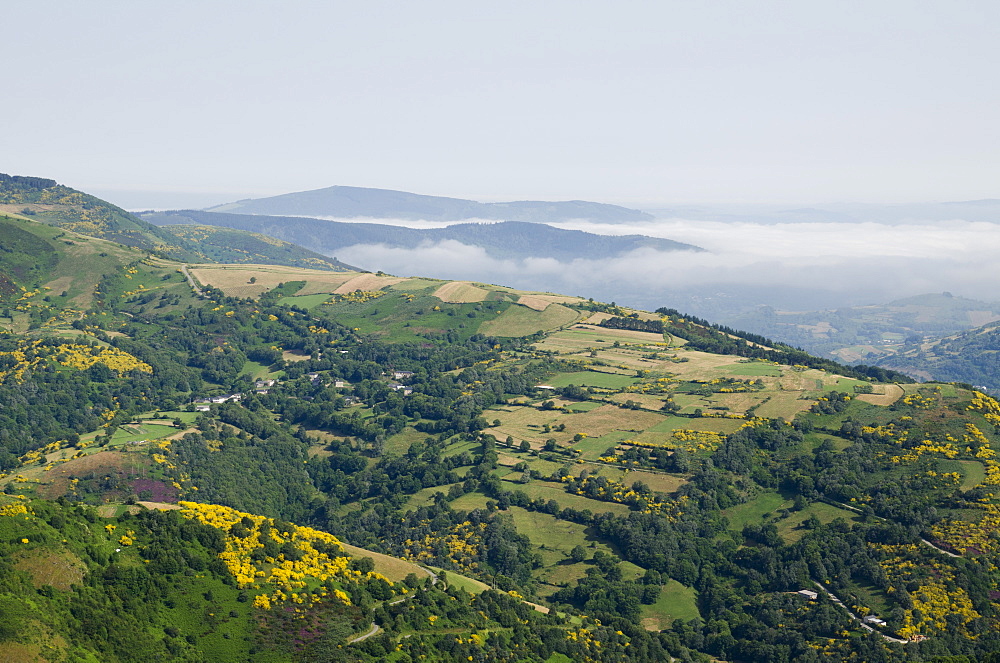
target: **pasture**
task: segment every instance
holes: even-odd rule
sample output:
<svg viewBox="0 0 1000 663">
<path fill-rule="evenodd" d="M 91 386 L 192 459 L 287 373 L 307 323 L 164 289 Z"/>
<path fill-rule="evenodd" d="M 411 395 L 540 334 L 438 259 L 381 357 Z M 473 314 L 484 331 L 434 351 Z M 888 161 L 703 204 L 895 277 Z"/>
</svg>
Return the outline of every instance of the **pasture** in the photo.
<svg viewBox="0 0 1000 663">
<path fill-rule="evenodd" d="M 566 492 L 563 484 L 556 482 L 537 480 L 527 484 L 522 484 L 504 479 L 502 483 L 505 490 L 520 490 L 533 499 L 555 500 L 562 509 L 567 507 L 579 510 L 588 509 L 594 513 L 609 512 L 619 514 L 627 513 L 630 509 L 627 505 L 618 503 L 598 501 L 579 495 Z"/>
<path fill-rule="evenodd" d="M 803 398 L 803 392 L 792 392 L 774 391 L 768 393 L 767 400 L 761 403 L 755 412 L 757 416 L 768 418 L 780 418 L 791 422 L 798 413 L 808 411 L 815 402 L 813 398 Z"/>
<path fill-rule="evenodd" d="M 500 337 L 518 337 L 531 335 L 539 331 L 556 329 L 569 324 L 576 320 L 580 315 L 577 311 L 558 304 L 551 304 L 541 311 L 519 305 L 510 306 L 495 319 L 484 322 L 480 327 L 480 333 Z"/>
<path fill-rule="evenodd" d="M 676 580 L 670 579 L 663 587 L 656 602 L 652 604 L 642 606 L 642 616 L 641 623 L 646 630 L 657 631 L 667 628 L 676 618 L 686 621 L 701 618 L 696 604 L 697 593 L 693 588 L 684 586 Z"/>
<path fill-rule="evenodd" d="M 290 281 L 305 281 L 305 286 L 296 294 L 305 295 L 322 293 L 331 294 L 338 288 L 359 275 L 355 272 L 332 272 L 299 268 L 268 265 L 221 265 L 204 264 L 191 266 L 189 272 L 199 283 L 221 289 L 227 296 L 248 297 L 255 298 L 283 283 Z"/>
<path fill-rule="evenodd" d="M 546 384 L 558 388 L 565 387 L 571 385 L 591 387 L 613 390 L 619 390 L 630 386 L 640 381 L 634 376 L 617 373 L 588 370 L 569 373 L 562 373 L 546 380 Z"/>
<path fill-rule="evenodd" d="M 747 524 L 760 525 L 765 518 L 770 516 L 780 509 L 787 509 L 792 507 L 793 501 L 775 492 L 761 492 L 749 501 L 723 510 L 722 514 L 729 519 L 729 530 L 741 531 Z"/>
<path fill-rule="evenodd" d="M 842 518 L 846 520 L 857 520 L 857 513 L 821 502 L 815 502 L 800 511 L 794 512 L 787 517 L 778 520 L 776 524 L 779 536 L 787 543 L 796 543 L 807 531 L 804 526 L 805 522 L 815 515 L 821 524 L 827 524 L 838 518 Z"/>
<path fill-rule="evenodd" d="M 346 553 L 355 558 L 371 557 L 375 564 L 375 571 L 392 581 L 397 582 L 402 580 L 412 572 L 422 579 L 429 575 L 427 571 L 416 564 L 404 560 L 350 545 L 341 541 L 342 545 Z"/>
<path fill-rule="evenodd" d="M 318 293 L 307 295 L 295 295 L 281 298 L 279 301 L 280 304 L 288 306 L 295 306 L 307 309 L 312 309 L 330 300 L 330 295 L 326 293 Z"/>
<path fill-rule="evenodd" d="M 594 325 L 579 323 L 569 329 L 561 330 L 548 336 L 535 345 L 536 349 L 552 351 L 562 354 L 572 354 L 588 351 L 592 349 L 611 350 L 616 341 L 621 345 L 626 343 L 642 346 L 665 342 L 661 334 L 628 330 L 604 328 Z"/>
</svg>

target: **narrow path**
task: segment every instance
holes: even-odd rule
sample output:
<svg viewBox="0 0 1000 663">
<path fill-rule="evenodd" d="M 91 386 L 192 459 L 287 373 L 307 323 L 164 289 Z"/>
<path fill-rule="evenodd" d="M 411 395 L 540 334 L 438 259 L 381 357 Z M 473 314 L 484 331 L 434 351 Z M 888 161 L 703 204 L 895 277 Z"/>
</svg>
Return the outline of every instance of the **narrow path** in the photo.
<svg viewBox="0 0 1000 663">
<path fill-rule="evenodd" d="M 371 625 L 371 629 L 366 633 L 362 635 L 349 640 L 349 644 L 352 644 L 363 641 L 377 634 L 381 629 L 378 625 L 373 622 Z"/>
<path fill-rule="evenodd" d="M 948 556 L 953 558 L 957 558 L 961 557 L 960 555 L 950 552 L 941 548 L 937 546 L 931 542 L 921 537 L 920 541 L 930 547 Z"/>
<path fill-rule="evenodd" d="M 835 595 L 827 589 L 820 583 L 814 581 L 814 584 L 831 599 L 833 603 L 844 609 L 850 616 L 854 620 L 863 628 L 868 631 L 879 635 L 887 641 L 902 644 L 910 644 L 912 641 L 896 638 L 882 633 L 864 622 L 861 618 L 856 615 L 842 602 L 840 598 Z"/>
<path fill-rule="evenodd" d="M 943 549 L 929 541 L 921 537 L 920 542 L 941 553 L 953 558 L 960 558 L 962 556 Z M 827 498 L 821 500 L 838 507 L 859 513 L 863 513 L 862 510 L 856 507 Z M 893 522 L 885 518 L 872 514 L 873 517 L 884 522 Z"/>
<path fill-rule="evenodd" d="M 181 270 L 184 275 L 197 296 L 202 297 L 205 295 L 189 271 L 188 264 L 181 264 Z"/>
</svg>

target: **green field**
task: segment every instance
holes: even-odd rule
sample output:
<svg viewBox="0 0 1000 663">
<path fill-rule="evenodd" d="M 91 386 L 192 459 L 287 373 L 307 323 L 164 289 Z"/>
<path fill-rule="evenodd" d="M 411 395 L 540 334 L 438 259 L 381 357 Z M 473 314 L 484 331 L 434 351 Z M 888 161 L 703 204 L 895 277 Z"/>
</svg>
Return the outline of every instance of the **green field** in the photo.
<svg viewBox="0 0 1000 663">
<path fill-rule="evenodd" d="M 733 376 L 774 377 L 780 377 L 782 373 L 782 368 L 769 362 L 754 361 L 747 363 L 739 363 L 727 368 L 726 372 Z"/>
<path fill-rule="evenodd" d="M 586 401 L 582 402 L 574 403 L 566 407 L 573 412 L 587 412 L 599 408 L 604 403 L 591 401 Z"/>
<path fill-rule="evenodd" d="M 686 621 L 701 618 L 696 603 L 697 593 L 694 589 L 683 585 L 672 578 L 664 586 L 657 601 L 653 604 L 642 606 L 642 625 L 649 630 L 658 630 L 666 628 L 677 618 Z"/>
<path fill-rule="evenodd" d="M 451 570 L 447 570 L 432 566 L 426 566 L 440 575 L 439 576 L 443 575 L 448 586 L 460 588 L 471 594 L 478 594 L 490 588 L 486 583 L 480 581 L 457 573 Z"/>
<path fill-rule="evenodd" d="M 551 304 L 543 311 L 539 311 L 520 305 L 512 305 L 496 318 L 481 324 L 480 333 L 500 337 L 516 337 L 527 336 L 542 330 L 551 330 L 571 323 L 579 317 L 579 312 L 558 304 Z"/>
<path fill-rule="evenodd" d="M 276 373 L 272 373 L 267 366 L 255 361 L 247 360 L 239 374 L 242 375 L 247 375 L 252 379 L 256 380 L 260 379 L 280 377 L 284 375 L 284 371 L 279 371 Z"/>
<path fill-rule="evenodd" d="M 384 453 L 388 455 L 400 455 L 405 454 L 413 443 L 417 442 L 421 442 L 427 438 L 427 434 L 418 431 L 407 426 L 403 431 L 386 439 Z"/>
<path fill-rule="evenodd" d="M 795 512 L 777 522 L 778 533 L 786 543 L 793 543 L 799 540 L 808 531 L 801 525 L 813 515 L 817 517 L 820 523 L 827 524 L 838 518 L 843 518 L 847 520 L 853 520 L 857 518 L 857 514 L 851 511 L 820 502 L 815 502 L 800 511 Z"/>
<path fill-rule="evenodd" d="M 535 480 L 528 484 L 524 484 L 503 480 L 504 489 L 511 490 L 520 490 L 533 499 L 541 498 L 547 500 L 555 500 L 561 508 L 569 507 L 579 510 L 588 509 L 593 512 L 609 512 L 621 514 L 629 512 L 629 507 L 624 504 L 592 500 L 586 497 L 566 492 L 562 484 L 553 482 Z"/>
<path fill-rule="evenodd" d="M 938 471 L 943 473 L 956 471 L 962 474 L 962 480 L 958 488 L 963 491 L 969 490 L 974 487 L 982 483 L 986 477 L 986 471 L 984 466 L 980 461 L 974 460 L 943 460 L 938 462 Z"/>
<path fill-rule="evenodd" d="M 331 295 L 324 293 L 317 293 L 319 294 L 299 295 L 284 297 L 279 300 L 280 304 L 288 306 L 296 306 L 301 308 L 312 309 L 329 300 Z"/>
<path fill-rule="evenodd" d="M 595 460 L 604 454 L 608 449 L 633 436 L 632 434 L 625 432 L 614 432 L 598 437 L 589 437 L 572 444 L 572 448 L 581 451 L 581 458 L 588 460 Z"/>
<path fill-rule="evenodd" d="M 608 554 L 613 554 L 612 549 L 602 542 L 597 541 L 588 536 L 586 526 L 557 519 L 552 515 L 530 511 L 517 507 L 512 507 L 508 510 L 514 520 L 518 532 L 527 536 L 542 558 L 542 567 L 532 574 L 543 583 L 538 594 L 545 597 L 585 576 L 590 563 L 586 562 L 572 562 L 569 555 L 575 546 L 584 546 L 588 560 L 596 549 Z M 639 574 L 644 573 L 640 568 Z"/>
<path fill-rule="evenodd" d="M 750 501 L 727 509 L 722 512 L 729 520 L 729 526 L 731 530 L 739 531 L 749 524 L 759 525 L 766 514 L 772 514 L 779 509 L 792 507 L 792 501 L 775 492 L 762 492 Z"/>
<path fill-rule="evenodd" d="M 110 442 L 110 446 L 117 446 L 129 443 L 162 438 L 179 432 L 180 430 L 170 425 L 143 423 L 138 425 L 132 424 L 127 424 L 120 427 L 116 430 Z"/>
</svg>

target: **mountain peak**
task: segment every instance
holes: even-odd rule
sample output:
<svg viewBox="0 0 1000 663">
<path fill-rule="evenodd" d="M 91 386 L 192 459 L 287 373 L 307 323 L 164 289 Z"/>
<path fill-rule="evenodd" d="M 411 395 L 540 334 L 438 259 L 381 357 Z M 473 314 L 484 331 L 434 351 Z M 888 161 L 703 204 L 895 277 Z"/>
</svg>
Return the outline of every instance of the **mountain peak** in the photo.
<svg viewBox="0 0 1000 663">
<path fill-rule="evenodd" d="M 609 204 L 577 200 L 569 201 L 518 201 L 485 203 L 464 199 L 426 195 L 394 190 L 336 185 L 314 190 L 284 194 L 271 197 L 239 201 L 210 208 L 206 211 L 261 215 L 351 218 L 383 218 L 437 221 L 458 221 L 472 219 L 517 221 L 537 223 L 581 219 L 611 223 L 652 220 L 652 216 L 642 211 Z"/>
</svg>

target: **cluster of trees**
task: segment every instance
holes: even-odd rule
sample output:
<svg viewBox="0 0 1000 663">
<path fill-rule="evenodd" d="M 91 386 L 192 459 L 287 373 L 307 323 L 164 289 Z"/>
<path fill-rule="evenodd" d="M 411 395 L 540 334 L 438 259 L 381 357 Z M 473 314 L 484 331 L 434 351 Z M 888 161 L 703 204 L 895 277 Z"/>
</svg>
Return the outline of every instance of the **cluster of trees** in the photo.
<svg viewBox="0 0 1000 663">
<path fill-rule="evenodd" d="M 906 375 L 889 369 L 874 366 L 858 365 L 851 367 L 839 364 L 831 360 L 813 356 L 803 350 L 770 340 L 762 336 L 733 329 L 684 314 L 672 308 L 659 308 L 656 312 L 667 317 L 662 332 L 686 339 L 689 347 L 706 352 L 767 360 L 784 364 L 805 366 L 829 371 L 846 376 L 888 382 L 912 383 L 913 379 Z"/>
</svg>

